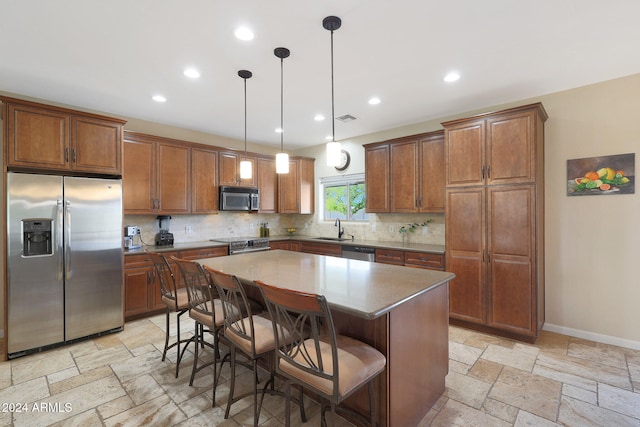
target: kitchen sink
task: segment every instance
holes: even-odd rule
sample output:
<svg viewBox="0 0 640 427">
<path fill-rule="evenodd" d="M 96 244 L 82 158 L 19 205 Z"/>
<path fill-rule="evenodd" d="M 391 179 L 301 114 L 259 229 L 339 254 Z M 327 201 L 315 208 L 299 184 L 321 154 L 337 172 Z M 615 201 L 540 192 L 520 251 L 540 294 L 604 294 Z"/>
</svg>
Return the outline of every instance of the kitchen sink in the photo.
<svg viewBox="0 0 640 427">
<path fill-rule="evenodd" d="M 318 240 L 337 241 L 350 241 L 353 239 L 349 238 L 345 238 L 329 237 L 317 237 L 312 239 Z"/>
</svg>

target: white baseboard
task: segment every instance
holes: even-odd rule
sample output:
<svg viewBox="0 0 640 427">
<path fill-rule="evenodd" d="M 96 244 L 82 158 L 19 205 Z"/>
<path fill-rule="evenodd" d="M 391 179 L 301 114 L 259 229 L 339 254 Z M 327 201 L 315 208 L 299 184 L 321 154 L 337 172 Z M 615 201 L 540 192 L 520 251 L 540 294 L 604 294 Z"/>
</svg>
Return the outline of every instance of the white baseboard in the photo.
<svg viewBox="0 0 640 427">
<path fill-rule="evenodd" d="M 542 329 L 546 331 L 557 333 L 574 337 L 593 341 L 627 348 L 635 350 L 640 350 L 640 342 L 617 337 L 571 328 L 545 323 Z"/>
</svg>

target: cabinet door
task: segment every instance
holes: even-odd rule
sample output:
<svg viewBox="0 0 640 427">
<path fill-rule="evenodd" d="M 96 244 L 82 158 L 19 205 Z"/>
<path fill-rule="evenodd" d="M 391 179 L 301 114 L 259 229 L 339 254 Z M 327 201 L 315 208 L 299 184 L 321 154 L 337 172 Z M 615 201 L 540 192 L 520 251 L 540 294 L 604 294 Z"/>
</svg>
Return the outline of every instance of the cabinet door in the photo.
<svg viewBox="0 0 640 427">
<path fill-rule="evenodd" d="M 238 161 L 236 169 L 237 171 L 239 183 L 240 186 L 249 187 L 257 187 L 257 164 L 256 166 L 257 161 L 256 157 L 250 156 L 246 156 L 241 153 L 238 157 Z M 248 161 L 251 163 L 252 173 L 252 177 L 248 179 L 240 179 L 240 161 Z"/>
<path fill-rule="evenodd" d="M 399 250 L 387 249 L 375 249 L 375 261 L 378 263 L 397 265 L 404 265 L 404 255 L 403 251 Z"/>
<path fill-rule="evenodd" d="M 314 214 L 314 184 L 315 186 L 314 177 L 314 160 L 302 158 L 304 159 L 298 159 L 299 189 L 299 214 Z"/>
<path fill-rule="evenodd" d="M 450 316 L 459 319 L 480 323 L 486 323 L 486 310 L 485 295 L 486 283 L 485 244 L 486 238 L 485 215 L 485 191 L 483 187 L 447 190 L 446 197 L 447 206 L 446 217 L 446 271 L 454 272 L 456 276 L 450 283 Z"/>
<path fill-rule="evenodd" d="M 125 214 L 150 214 L 155 213 L 156 201 L 156 171 L 155 144 L 147 141 L 132 141 L 126 140 L 124 144 L 123 179 L 123 209 Z"/>
<path fill-rule="evenodd" d="M 122 124 L 100 119 L 77 116 L 71 116 L 71 168 L 76 171 L 120 175 L 122 171 L 121 159 L 122 153 L 122 138 L 123 128 Z"/>
<path fill-rule="evenodd" d="M 239 183 L 238 156 L 238 153 L 234 152 L 220 152 L 219 163 L 219 185 L 237 186 Z"/>
<path fill-rule="evenodd" d="M 485 149 L 485 122 L 482 120 L 469 123 L 464 123 L 445 128 L 445 148 L 447 187 L 458 186 L 480 185 L 484 184 Z"/>
<path fill-rule="evenodd" d="M 390 158 L 389 149 L 389 145 L 382 145 L 365 149 L 365 177 L 366 199 L 366 212 L 373 213 L 380 213 L 389 212 L 390 203 L 389 188 L 389 164 Z"/>
<path fill-rule="evenodd" d="M 217 182 L 218 176 L 218 152 L 213 150 L 209 150 L 197 148 L 191 148 L 192 189 L 191 202 L 191 212 L 195 214 L 218 212 L 218 186 Z"/>
<path fill-rule="evenodd" d="M 420 175 L 421 179 L 420 186 L 420 200 L 419 204 L 421 212 L 444 212 L 445 206 L 445 174 L 444 135 L 427 138 L 420 141 Z"/>
<path fill-rule="evenodd" d="M 440 254 L 417 252 L 408 251 L 404 253 L 404 266 L 428 269 L 444 271 L 444 256 Z"/>
<path fill-rule="evenodd" d="M 271 241 L 269 244 L 271 250 L 291 250 L 290 242 L 288 241 Z"/>
<path fill-rule="evenodd" d="M 275 159 L 258 158 L 256 163 L 257 169 L 257 184 L 260 191 L 260 213 L 273 213 L 277 212 L 277 176 L 275 166 Z"/>
<path fill-rule="evenodd" d="M 7 110 L 7 144 L 8 150 L 6 163 L 10 166 L 33 167 L 42 169 L 57 170 L 65 170 L 69 168 L 70 153 L 69 148 L 69 137 L 70 115 L 56 111 L 51 111 L 30 106 L 16 105 L 9 103 Z"/>
<path fill-rule="evenodd" d="M 300 213 L 299 192 L 298 161 L 290 158 L 289 163 L 289 173 L 285 174 L 278 174 L 278 190 L 279 194 L 278 201 L 278 213 Z"/>
<path fill-rule="evenodd" d="M 325 243 L 307 242 L 301 242 L 299 251 L 304 253 L 308 253 L 320 255 L 336 256 L 340 257 L 342 253 L 342 246 L 338 244 Z"/>
<path fill-rule="evenodd" d="M 390 212 L 401 213 L 406 213 L 417 212 L 418 208 L 417 204 L 419 183 L 418 176 L 418 145 L 416 140 L 404 143 L 395 143 L 390 146 L 390 193 L 391 197 Z"/>
<path fill-rule="evenodd" d="M 124 273 L 125 300 L 124 304 L 125 318 L 136 315 L 143 314 L 149 311 L 150 291 L 151 290 L 150 283 L 152 269 L 148 267 L 141 267 L 139 268 L 125 268 Z"/>
<path fill-rule="evenodd" d="M 158 186 L 157 193 L 159 201 L 159 213 L 181 213 L 185 214 L 191 212 L 191 191 L 190 160 L 190 148 L 184 146 L 165 143 L 157 143 L 157 153 L 158 173 L 157 178 Z"/>
<path fill-rule="evenodd" d="M 531 185 L 513 186 L 489 187 L 487 191 L 488 231 L 488 302 L 488 325 L 523 334 L 535 333 L 536 324 L 535 313 L 535 264 L 535 187 Z"/>
<path fill-rule="evenodd" d="M 506 114 L 487 120 L 487 184 L 494 184 L 519 183 L 531 182 L 535 181 L 535 151 L 534 132 L 535 118 L 534 111 Z"/>
</svg>

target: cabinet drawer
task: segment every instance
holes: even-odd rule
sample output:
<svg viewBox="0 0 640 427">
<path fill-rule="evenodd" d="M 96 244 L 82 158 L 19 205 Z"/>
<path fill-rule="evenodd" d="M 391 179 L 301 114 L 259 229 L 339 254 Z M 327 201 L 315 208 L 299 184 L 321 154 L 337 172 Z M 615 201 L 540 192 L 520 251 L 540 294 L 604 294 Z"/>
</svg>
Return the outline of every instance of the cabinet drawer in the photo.
<svg viewBox="0 0 640 427">
<path fill-rule="evenodd" d="M 222 246 L 220 247 L 216 247 L 195 249 L 189 250 L 180 251 L 178 257 L 183 259 L 192 260 L 207 258 L 224 256 L 228 255 L 228 246 Z"/>
<path fill-rule="evenodd" d="M 289 241 L 271 241 L 269 244 L 271 250 L 278 250 L 276 249 L 285 250 L 291 250 L 291 246 Z"/>
<path fill-rule="evenodd" d="M 376 262 L 381 263 L 399 265 L 404 265 L 404 260 L 403 251 L 399 250 L 385 249 L 376 249 L 375 256 L 376 254 Z"/>
<path fill-rule="evenodd" d="M 152 266 L 151 261 L 146 254 L 142 253 L 143 254 L 127 255 L 124 256 L 124 269 L 134 268 L 138 268 Z"/>
<path fill-rule="evenodd" d="M 440 254 L 427 253 L 413 252 L 405 252 L 404 257 L 404 265 L 444 270 L 444 255 Z"/>
</svg>

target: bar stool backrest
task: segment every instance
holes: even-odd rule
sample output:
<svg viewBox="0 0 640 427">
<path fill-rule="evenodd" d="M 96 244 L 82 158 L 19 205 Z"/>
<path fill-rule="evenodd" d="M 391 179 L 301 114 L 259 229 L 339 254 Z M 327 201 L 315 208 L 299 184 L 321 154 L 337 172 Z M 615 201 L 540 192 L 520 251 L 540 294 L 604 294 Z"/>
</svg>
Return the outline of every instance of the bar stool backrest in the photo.
<svg viewBox="0 0 640 427">
<path fill-rule="evenodd" d="M 214 304 L 214 295 L 212 294 L 208 276 L 199 263 L 193 261 L 181 259 L 173 256 L 171 258 L 177 265 L 187 290 L 190 307 L 191 310 L 203 316 L 212 316 L 214 326 L 216 323 Z"/>
</svg>

